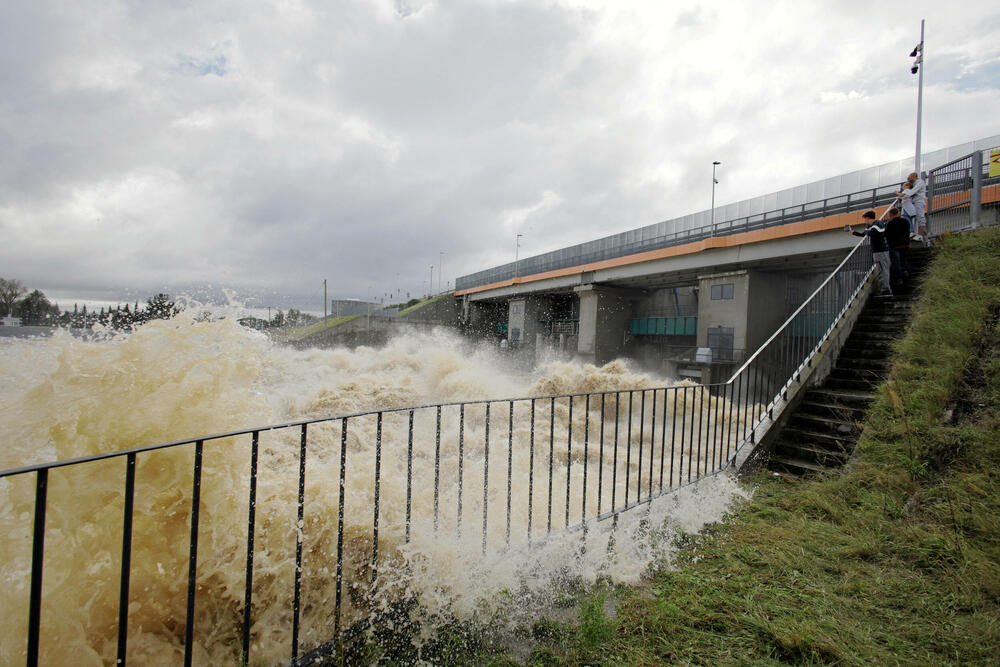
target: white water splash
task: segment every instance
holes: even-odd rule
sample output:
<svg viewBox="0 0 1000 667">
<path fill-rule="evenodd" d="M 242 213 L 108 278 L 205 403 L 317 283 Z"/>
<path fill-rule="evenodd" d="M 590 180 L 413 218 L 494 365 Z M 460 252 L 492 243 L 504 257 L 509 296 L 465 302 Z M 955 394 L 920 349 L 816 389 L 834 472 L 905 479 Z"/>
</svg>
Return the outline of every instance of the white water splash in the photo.
<svg viewBox="0 0 1000 667">
<path fill-rule="evenodd" d="M 344 625 L 409 591 L 427 608 L 467 614 L 499 591 L 542 586 L 569 565 L 584 580 L 636 581 L 650 565 L 668 556 L 664 540 L 651 539 L 649 528 L 677 526 L 691 533 L 720 517 L 740 490 L 727 476 L 712 477 L 622 515 L 609 552 L 611 521 L 589 522 L 588 532 L 558 530 L 600 510 L 595 492 L 584 501 L 578 473 L 586 466 L 593 479 L 599 472 L 596 444 L 586 451 L 579 438 L 599 420 L 600 406 L 574 402 L 571 443 L 559 432 L 559 454 L 548 437 L 551 412 L 559 424 L 567 424 L 568 403 L 539 401 L 534 458 L 528 404 L 516 404 L 513 430 L 508 429 L 508 404 L 494 404 L 489 423 L 492 444 L 487 455 L 483 406 L 443 410 L 439 468 L 432 457 L 436 426 L 432 409 L 415 415 L 411 539 L 405 538 L 407 412 L 385 414 L 382 426 L 379 595 L 370 598 L 376 418 L 356 418 L 349 423 L 344 541 L 337 545 L 340 421 L 310 425 L 304 522 L 296 522 L 299 430 L 262 433 L 257 503 L 252 660 L 279 663 L 289 657 L 296 535 L 303 540 L 301 645 L 307 648 L 331 638 L 337 546 L 344 550 Z M 296 350 L 279 346 L 229 319 L 198 321 L 184 314 L 170 321 L 154 321 L 127 335 L 83 342 L 62 332 L 46 340 L 0 339 L 0 443 L 0 467 L 7 468 L 283 422 L 405 406 L 495 398 L 661 387 L 668 381 L 634 372 L 619 361 L 601 368 L 565 362 L 550 363 L 530 377 L 509 369 L 494 350 L 442 333 L 399 337 L 383 349 Z M 40 657 L 47 664 L 109 664 L 116 650 L 124 475 L 123 458 L 50 473 Z M 138 457 L 129 616 L 129 659 L 144 664 L 173 664 L 183 654 L 193 452 L 187 447 Z M 249 458 L 249 437 L 206 443 L 202 485 L 195 637 L 197 661 L 215 664 L 231 663 L 238 657 L 244 584 Z M 0 663 L 24 661 L 34 481 L 30 475 L 0 481 L 0 608 L 4 608 Z M 508 460 L 511 467 L 511 548 L 506 547 L 504 514 Z M 605 493 L 625 493 L 625 479 L 606 473 Z M 456 474 L 460 467 L 468 488 L 459 496 Z M 529 484 L 532 488 L 533 524 L 528 531 Z M 440 530 L 434 531 L 434 498 L 438 498 Z M 483 519 L 483 477 L 487 477 L 487 516 Z M 489 520 L 484 551 L 481 526 Z M 572 506 L 567 515 L 563 502 L 568 492 Z M 660 393 L 659 414 L 669 407 Z M 680 410 L 696 410 L 686 399 Z M 443 480 L 435 494 L 435 472 Z M 552 501 L 544 491 L 554 483 Z"/>
</svg>

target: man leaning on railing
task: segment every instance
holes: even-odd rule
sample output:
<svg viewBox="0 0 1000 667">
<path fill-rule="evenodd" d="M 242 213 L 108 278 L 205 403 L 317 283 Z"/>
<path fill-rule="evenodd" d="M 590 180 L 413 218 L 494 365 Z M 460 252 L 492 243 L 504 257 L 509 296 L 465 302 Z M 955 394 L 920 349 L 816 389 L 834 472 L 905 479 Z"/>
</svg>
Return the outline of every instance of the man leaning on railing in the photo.
<svg viewBox="0 0 1000 667">
<path fill-rule="evenodd" d="M 885 234 L 884 222 L 878 220 L 874 209 L 863 213 L 862 220 L 870 225 L 863 231 L 853 231 L 850 225 L 845 225 L 845 230 L 856 236 L 862 237 L 867 236 L 870 242 L 873 258 L 880 271 L 881 288 L 880 295 L 885 296 L 891 296 L 890 277 L 890 263 L 889 248 Z"/>
</svg>

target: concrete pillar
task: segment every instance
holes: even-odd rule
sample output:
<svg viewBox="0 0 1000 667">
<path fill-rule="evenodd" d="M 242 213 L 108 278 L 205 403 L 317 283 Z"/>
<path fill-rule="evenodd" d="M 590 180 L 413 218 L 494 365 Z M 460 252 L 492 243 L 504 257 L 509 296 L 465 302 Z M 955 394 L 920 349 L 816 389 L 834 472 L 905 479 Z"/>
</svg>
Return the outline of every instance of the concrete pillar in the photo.
<svg viewBox="0 0 1000 667">
<path fill-rule="evenodd" d="M 612 360 L 619 356 L 624 346 L 624 337 L 628 326 L 629 312 L 628 291 L 590 284 L 574 288 L 580 300 L 579 331 L 577 343 L 577 355 L 589 362 L 600 365 Z"/>
</svg>

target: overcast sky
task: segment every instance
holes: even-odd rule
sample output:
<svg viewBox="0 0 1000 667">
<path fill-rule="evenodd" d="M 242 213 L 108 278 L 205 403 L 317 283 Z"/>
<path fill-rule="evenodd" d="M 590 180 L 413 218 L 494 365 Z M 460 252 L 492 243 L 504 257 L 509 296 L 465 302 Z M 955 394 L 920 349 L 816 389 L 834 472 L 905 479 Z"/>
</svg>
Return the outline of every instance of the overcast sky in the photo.
<svg viewBox="0 0 1000 667">
<path fill-rule="evenodd" d="M 916 86 L 908 55 L 919 39 L 920 18 L 927 19 L 923 147 L 930 150 L 1000 133 L 1000 7 L 989 3 L 831 1 L 739 2 L 544 0 L 198 0 L 36 0 L 0 3 L 0 275 L 50 293 L 126 299 L 207 284 L 321 312 L 323 278 L 332 298 L 426 291 L 431 268 L 443 287 L 460 275 L 513 260 L 516 234 L 522 232 L 521 257 L 709 208 L 712 162 L 721 160 L 716 202 L 723 204 L 914 154 Z"/>
</svg>

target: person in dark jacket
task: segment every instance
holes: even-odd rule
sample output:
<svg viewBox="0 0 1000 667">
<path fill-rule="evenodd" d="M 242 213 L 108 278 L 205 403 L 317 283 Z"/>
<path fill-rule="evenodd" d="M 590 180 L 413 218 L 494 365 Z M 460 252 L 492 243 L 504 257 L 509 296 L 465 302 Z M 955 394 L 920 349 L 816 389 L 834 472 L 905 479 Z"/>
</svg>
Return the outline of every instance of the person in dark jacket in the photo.
<svg viewBox="0 0 1000 667">
<path fill-rule="evenodd" d="M 892 282 L 897 285 L 901 285 L 909 275 L 908 268 L 907 255 L 910 245 L 910 223 L 906 218 L 902 217 L 899 209 L 894 207 L 889 212 L 889 218 L 884 229 L 890 255 Z"/>
<path fill-rule="evenodd" d="M 890 277 L 890 265 L 889 248 L 886 240 L 884 223 L 878 219 L 874 209 L 863 213 L 862 221 L 869 225 L 864 231 L 853 231 L 850 225 L 845 225 L 845 230 L 859 237 L 868 237 L 875 263 L 880 272 L 881 287 L 880 296 L 891 296 Z"/>
</svg>

